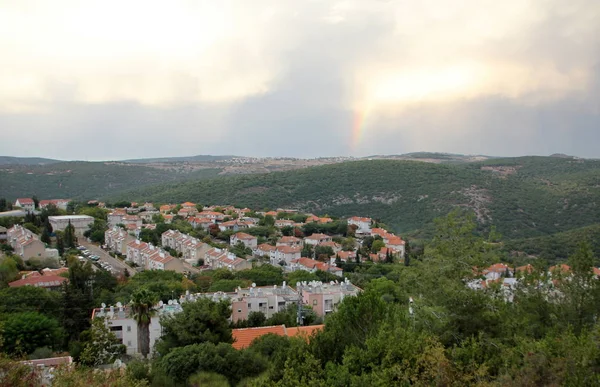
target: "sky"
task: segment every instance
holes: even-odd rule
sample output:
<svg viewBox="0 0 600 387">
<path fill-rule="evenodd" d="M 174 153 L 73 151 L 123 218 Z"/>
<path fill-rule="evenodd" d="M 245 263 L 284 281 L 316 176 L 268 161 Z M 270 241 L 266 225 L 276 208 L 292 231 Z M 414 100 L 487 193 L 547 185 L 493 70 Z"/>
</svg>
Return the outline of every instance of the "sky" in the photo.
<svg viewBox="0 0 600 387">
<path fill-rule="evenodd" d="M 205 154 L 274 157 L 360 156 L 428 151 L 501 156 L 565 154 L 600 158 L 600 0 L 585 0 L 209 0 L 99 0 L 0 0 L 0 155 L 87 160 L 111 160 Z"/>
</svg>

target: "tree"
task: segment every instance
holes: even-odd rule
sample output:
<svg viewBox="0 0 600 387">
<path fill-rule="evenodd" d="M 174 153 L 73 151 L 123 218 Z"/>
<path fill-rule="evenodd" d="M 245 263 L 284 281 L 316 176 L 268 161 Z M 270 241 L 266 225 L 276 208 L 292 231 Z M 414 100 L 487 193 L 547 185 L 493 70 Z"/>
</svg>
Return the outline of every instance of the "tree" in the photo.
<svg viewBox="0 0 600 387">
<path fill-rule="evenodd" d="M 41 238 L 40 238 L 42 242 L 48 245 L 51 243 L 51 239 L 48 231 L 46 227 L 44 227 L 42 231 Z"/>
<path fill-rule="evenodd" d="M 59 318 L 62 305 L 62 296 L 60 292 L 53 292 L 42 288 L 30 286 L 23 286 L 21 287 L 11 287 L 0 290 L 0 313 L 12 313 L 16 311 L 25 312 L 27 311 L 38 312 L 54 318 Z"/>
<path fill-rule="evenodd" d="M 94 318 L 90 330 L 86 332 L 87 339 L 84 344 L 83 351 L 80 357 L 81 363 L 90 366 L 97 366 L 111 363 L 115 361 L 119 356 L 125 352 L 125 346 L 121 344 L 115 335 L 105 324 L 104 318 Z"/>
<path fill-rule="evenodd" d="M 161 340 L 157 345 L 157 352 L 163 356 L 167 354 L 172 348 L 207 342 L 215 344 L 222 342 L 229 343 L 233 342 L 229 319 L 231 313 L 229 303 L 224 301 L 219 302 L 215 302 L 209 299 L 202 298 L 192 302 L 187 302 L 182 304 L 183 310 L 179 313 L 164 318 L 161 322 L 163 333 Z"/>
<path fill-rule="evenodd" d="M 267 319 L 264 313 L 260 312 L 253 311 L 248 314 L 248 317 L 246 321 L 248 327 L 259 327 L 264 326 L 264 325 L 267 320 Z"/>
<path fill-rule="evenodd" d="M 36 312 L 9 313 L 4 320 L 2 328 L 3 348 L 8 354 L 30 354 L 37 348 L 43 347 L 58 348 L 62 338 L 63 333 L 57 320 Z"/>
<path fill-rule="evenodd" d="M 262 357 L 256 356 L 252 353 L 247 351 L 241 351 L 234 349 L 229 343 L 222 343 L 214 344 L 210 342 L 190 345 L 173 349 L 170 353 L 165 356 L 159 361 L 158 368 L 162 369 L 165 373 L 177 383 L 185 383 L 189 377 L 199 372 L 213 372 L 218 371 L 221 375 L 225 376 L 232 385 L 237 385 L 242 378 L 255 376 L 264 371 L 267 367 L 267 363 Z"/>
<path fill-rule="evenodd" d="M 373 244 L 372 242 L 371 251 L 372 253 L 376 253 L 380 251 L 384 246 L 385 248 L 385 243 L 381 240 L 377 239 L 379 240 L 374 240 Z"/>
<path fill-rule="evenodd" d="M 7 206 L 7 202 L 6 198 L 0 198 L 0 212 L 2 212 L 7 211 L 8 207 Z"/>
<path fill-rule="evenodd" d="M 152 317 L 154 313 L 154 306 L 157 301 L 157 295 L 143 288 L 134 293 L 132 296 L 132 301 L 131 306 L 134 319 L 137 325 L 137 330 L 138 350 L 145 359 L 150 351 L 150 334 L 149 329 Z"/>
<path fill-rule="evenodd" d="M 0 286 L 5 287 L 10 282 L 17 280 L 19 277 L 19 269 L 17 264 L 17 260 L 12 256 L 5 256 L 0 262 Z"/>
<path fill-rule="evenodd" d="M 75 229 L 74 227 L 69 220 L 68 224 L 64 231 L 64 246 L 67 248 L 75 248 L 77 245 L 77 238 L 75 234 Z"/>
<path fill-rule="evenodd" d="M 34 202 L 34 208 L 37 209 L 39 208 L 39 200 L 36 195 L 33 195 L 32 199 Z"/>
</svg>

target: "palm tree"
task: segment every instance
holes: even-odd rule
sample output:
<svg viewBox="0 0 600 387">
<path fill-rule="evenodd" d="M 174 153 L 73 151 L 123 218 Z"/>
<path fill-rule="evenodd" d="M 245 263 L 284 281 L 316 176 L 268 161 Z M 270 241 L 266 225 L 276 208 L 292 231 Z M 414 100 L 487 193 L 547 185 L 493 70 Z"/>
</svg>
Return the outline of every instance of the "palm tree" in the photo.
<svg viewBox="0 0 600 387">
<path fill-rule="evenodd" d="M 137 330 L 138 350 L 145 359 L 150 351 L 150 334 L 149 330 L 152 316 L 154 313 L 154 306 L 157 300 L 157 296 L 147 289 L 143 288 L 136 291 L 132 296 L 131 306 L 134 318 L 137 324 Z"/>
</svg>

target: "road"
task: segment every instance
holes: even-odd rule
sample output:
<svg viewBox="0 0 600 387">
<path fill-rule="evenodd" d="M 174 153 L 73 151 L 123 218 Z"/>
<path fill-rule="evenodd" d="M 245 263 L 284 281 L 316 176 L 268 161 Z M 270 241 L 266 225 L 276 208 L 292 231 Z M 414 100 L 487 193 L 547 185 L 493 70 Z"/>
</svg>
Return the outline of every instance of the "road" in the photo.
<svg viewBox="0 0 600 387">
<path fill-rule="evenodd" d="M 91 254 L 96 255 L 100 257 L 100 261 L 105 262 L 109 264 L 114 268 L 122 275 L 126 268 L 131 275 L 136 274 L 136 270 L 119 259 L 111 256 L 105 251 L 98 246 L 94 244 L 90 243 L 85 240 L 81 240 L 81 245 L 85 247 L 89 250 Z"/>
</svg>

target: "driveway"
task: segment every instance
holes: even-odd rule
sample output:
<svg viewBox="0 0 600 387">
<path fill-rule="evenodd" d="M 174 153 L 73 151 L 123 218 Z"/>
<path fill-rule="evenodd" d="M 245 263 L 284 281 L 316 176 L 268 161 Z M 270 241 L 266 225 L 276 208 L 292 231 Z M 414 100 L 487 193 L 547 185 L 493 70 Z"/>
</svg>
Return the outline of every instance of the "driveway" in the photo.
<svg viewBox="0 0 600 387">
<path fill-rule="evenodd" d="M 121 274 L 123 274 L 126 268 L 129 271 L 130 275 L 134 275 L 137 271 L 136 270 L 119 259 L 111 256 L 105 251 L 98 246 L 94 244 L 88 242 L 82 238 L 80 240 L 80 244 L 85 247 L 89 250 L 91 254 L 99 256 L 101 262 L 106 262 L 109 264 Z"/>
</svg>

